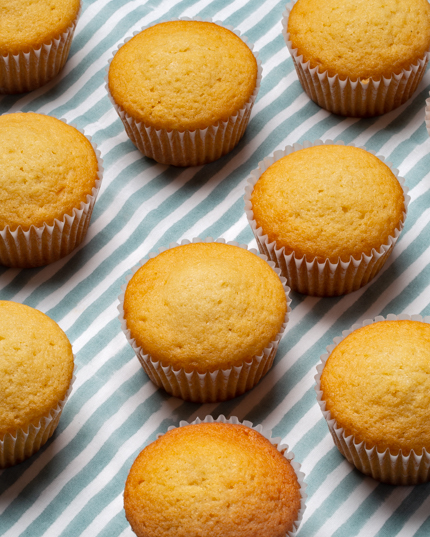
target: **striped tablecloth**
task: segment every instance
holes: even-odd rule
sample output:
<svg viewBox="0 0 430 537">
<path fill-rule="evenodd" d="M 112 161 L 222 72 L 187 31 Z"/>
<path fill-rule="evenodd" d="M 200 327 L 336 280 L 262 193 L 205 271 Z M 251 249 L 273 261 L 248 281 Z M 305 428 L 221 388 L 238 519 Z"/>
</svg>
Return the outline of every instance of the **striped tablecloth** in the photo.
<svg viewBox="0 0 430 537">
<path fill-rule="evenodd" d="M 315 366 L 332 339 L 354 323 L 381 314 L 418 313 L 429 316 L 430 236 L 430 142 L 424 123 L 424 107 L 430 84 L 430 73 L 426 74 L 413 100 L 388 115 L 372 119 L 345 119 L 322 110 L 304 94 L 280 32 L 284 0 L 85 0 L 68 62 L 60 76 L 43 88 L 21 96 L 0 97 L 0 112 L 35 111 L 66 119 L 92 135 L 102 154 L 106 171 L 86 242 L 73 254 L 45 268 L 26 270 L 0 268 L 0 298 L 26 303 L 48 314 L 66 331 L 76 353 L 77 379 L 55 435 L 37 455 L 16 467 L 0 472 L 0 535 L 4 537 L 77 536 L 132 537 L 124 514 L 121 497 L 128 470 L 139 451 L 170 425 L 208 415 L 232 415 L 271 427 L 292 448 L 306 475 L 309 498 L 299 537 L 429 536 L 430 484 L 413 487 L 394 487 L 378 483 L 354 470 L 335 448 L 316 401 L 314 389 Z M 197 236 L 223 237 L 256 246 L 244 215 L 243 193 L 247 177 L 261 159 L 285 145 L 318 138 L 352 142 L 383 154 L 404 175 L 412 199 L 404 231 L 382 273 L 367 287 L 345 297 L 320 299 L 293 294 L 291 319 L 270 373 L 249 394 L 222 404 L 198 405 L 178 400 L 155 388 L 145 375 L 120 329 L 116 301 L 127 272 L 145 255 L 174 241 Z M 163 166 L 143 157 L 129 140 L 105 92 L 105 66 L 119 42 L 147 24 L 181 16 L 201 16 L 223 21 L 246 34 L 259 52 L 263 65 L 263 82 L 245 137 L 232 153 L 205 167 L 183 169 Z"/>
</svg>

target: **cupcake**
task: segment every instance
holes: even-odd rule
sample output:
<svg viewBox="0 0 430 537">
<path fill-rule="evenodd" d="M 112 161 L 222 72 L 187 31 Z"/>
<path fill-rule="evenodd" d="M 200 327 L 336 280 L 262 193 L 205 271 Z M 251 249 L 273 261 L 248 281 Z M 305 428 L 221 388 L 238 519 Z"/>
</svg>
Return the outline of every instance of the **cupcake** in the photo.
<svg viewBox="0 0 430 537">
<path fill-rule="evenodd" d="M 403 3 L 396 0 L 379 1 L 353 0 L 299 0 L 288 5 L 283 17 L 283 34 L 292 57 L 301 83 L 308 96 L 322 107 L 333 113 L 356 117 L 369 117 L 386 113 L 406 102 L 414 93 L 425 72 L 430 50 L 430 7 L 427 0 L 409 0 Z"/>
<path fill-rule="evenodd" d="M 217 23 L 195 20 L 178 20 L 157 24 L 142 31 L 121 46 L 114 56 L 109 68 L 107 90 L 131 140 L 143 154 L 161 163 L 179 166 L 191 166 L 204 164 L 215 160 L 232 150 L 244 134 L 261 80 L 261 67 L 252 51 L 252 47 L 236 33 Z"/>
<path fill-rule="evenodd" d="M 75 128 L 53 117 L 32 113 L 17 113 L 0 116 L 0 264 L 12 267 L 34 267 L 48 264 L 70 253 L 85 238 L 102 175 L 102 166 L 95 149 L 87 138 Z"/>
<path fill-rule="evenodd" d="M 56 76 L 63 67 L 67 59 L 78 17 L 80 8 L 80 0 L 0 0 L 1 19 L 0 24 L 0 93 L 7 94 L 21 93 L 33 90 L 43 85 Z"/>
<path fill-rule="evenodd" d="M 125 333 L 144 369 L 154 383 L 172 395 L 196 402 L 212 402 L 225 400 L 239 395 L 252 388 L 271 367 L 288 319 L 288 288 L 264 257 L 235 243 L 184 241 L 182 245 L 175 245 L 159 254 L 152 254 L 132 276 L 120 298 L 120 319 Z"/>
<path fill-rule="evenodd" d="M 341 295 L 358 289 L 369 282 L 381 268 L 391 252 L 404 223 L 409 198 L 402 186 L 405 180 L 397 177 L 397 170 L 391 170 L 381 158 L 361 148 L 318 141 L 313 145 L 307 142 L 286 147 L 284 151 L 276 151 L 273 157 L 264 160 L 252 174 L 245 195 L 245 207 L 248 219 L 257 241 L 260 251 L 275 263 L 293 290 L 310 295 L 323 296 Z"/>
<path fill-rule="evenodd" d="M 171 429 L 143 450 L 132 465 L 125 485 L 124 502 L 126 516 L 137 537 L 198 537 L 212 534 L 227 537 L 291 537 L 295 535 L 303 514 L 305 498 L 303 476 L 296 463 L 290 462 L 294 455 L 286 453 L 288 446 L 276 446 L 276 439 L 271 439 L 270 434 L 262 434 L 253 428 L 251 423 L 240 424 L 236 418 L 227 420 L 222 416 L 216 422 L 210 416 L 204 421 L 189 425 L 184 421 L 179 428 Z"/>
<path fill-rule="evenodd" d="M 343 332 L 343 337 L 334 339 L 336 345 L 327 347 L 328 354 L 324 355 L 316 377 L 318 400 L 336 445 L 344 456 L 362 472 L 386 483 L 411 485 L 430 480 L 430 329 L 429 318 L 424 319 L 418 315 L 397 317 L 389 314 L 387 321 L 382 317 L 366 321 L 361 325 L 354 325 L 350 331 Z"/>
<path fill-rule="evenodd" d="M 71 390 L 74 365 L 72 348 L 66 335 L 54 321 L 36 309 L 9 301 L 0 301 L 0 469 L 19 463 L 40 449 L 53 434 L 58 424 L 64 405 Z"/>
</svg>

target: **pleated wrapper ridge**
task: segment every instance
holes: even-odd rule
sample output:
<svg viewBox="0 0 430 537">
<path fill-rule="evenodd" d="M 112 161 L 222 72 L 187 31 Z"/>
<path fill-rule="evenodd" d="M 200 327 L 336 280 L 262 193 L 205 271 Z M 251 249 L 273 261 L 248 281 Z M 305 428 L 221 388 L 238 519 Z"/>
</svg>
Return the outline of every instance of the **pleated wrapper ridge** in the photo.
<svg viewBox="0 0 430 537">
<path fill-rule="evenodd" d="M 24 461 L 35 453 L 46 443 L 56 430 L 64 407 L 71 393 L 76 378 L 73 374 L 69 387 L 63 399 L 45 415 L 41 417 L 37 424 L 30 424 L 28 427 L 16 430 L 14 434 L 6 433 L 0 441 L 0 469 L 9 467 Z"/>
</svg>

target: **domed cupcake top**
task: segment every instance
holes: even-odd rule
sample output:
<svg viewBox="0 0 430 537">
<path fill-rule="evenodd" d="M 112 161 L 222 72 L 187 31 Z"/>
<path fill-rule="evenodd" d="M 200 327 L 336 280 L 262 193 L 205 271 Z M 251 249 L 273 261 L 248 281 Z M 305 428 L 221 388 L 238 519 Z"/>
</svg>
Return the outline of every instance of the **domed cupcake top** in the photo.
<svg viewBox="0 0 430 537">
<path fill-rule="evenodd" d="M 124 299 L 124 315 L 130 335 L 145 354 L 165 364 L 203 372 L 237 365 L 260 354 L 276 337 L 283 325 L 287 308 L 287 301 L 284 288 L 278 276 L 266 262 L 255 254 L 236 246 L 219 243 L 192 243 L 170 249 L 147 261 L 134 275 L 127 286 Z"/>
<path fill-rule="evenodd" d="M 130 471 L 126 484 L 124 498 L 126 516 L 138 537 L 194 537 L 214 534 L 226 537 L 280 537 L 292 530 L 300 508 L 300 487 L 295 473 L 289 461 L 261 434 L 248 427 L 224 423 L 203 423 L 173 429 L 145 448 L 136 459 Z"/>
</svg>

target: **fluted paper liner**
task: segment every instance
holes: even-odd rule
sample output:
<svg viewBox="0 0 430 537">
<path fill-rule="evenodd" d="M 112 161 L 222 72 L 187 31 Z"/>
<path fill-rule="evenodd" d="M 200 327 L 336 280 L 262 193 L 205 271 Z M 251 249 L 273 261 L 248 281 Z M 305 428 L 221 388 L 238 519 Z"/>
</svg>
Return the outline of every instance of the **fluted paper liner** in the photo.
<svg viewBox="0 0 430 537">
<path fill-rule="evenodd" d="M 354 324 L 350 330 L 343 331 L 342 336 L 334 338 L 334 344 L 327 346 L 327 353 L 321 356 L 321 363 L 317 366 L 316 385 L 317 400 L 335 443 L 342 455 L 361 472 L 385 483 L 396 485 L 412 485 L 430 481 L 430 454 L 424 447 L 420 455 L 413 450 L 406 456 L 401 451 L 394 456 L 388 448 L 382 453 L 378 451 L 377 446 L 367 448 L 365 442 L 356 442 L 354 435 L 346 436 L 344 429 L 338 426 L 336 420 L 331 417 L 330 411 L 326 410 L 326 402 L 322 399 L 323 393 L 321 389 L 321 375 L 328 357 L 337 345 L 350 334 L 359 328 L 380 321 L 410 320 L 430 323 L 430 316 L 424 318 L 420 315 L 409 315 L 405 314 L 399 315 L 389 314 L 386 318 L 381 316 L 371 319 L 364 320 L 361 324 Z"/>
<path fill-rule="evenodd" d="M 39 423 L 35 425 L 31 424 L 26 429 L 18 429 L 14 434 L 8 433 L 4 435 L 3 439 L 0 439 L 0 469 L 15 465 L 25 460 L 38 451 L 54 433 L 58 425 L 63 409 L 72 390 L 73 384 L 75 380 L 75 375 L 73 375 L 71 382 L 64 398 L 46 415 L 40 418 Z"/>
<path fill-rule="evenodd" d="M 175 369 L 170 365 L 166 365 L 143 352 L 131 336 L 124 318 L 123 302 L 127 283 L 121 287 L 123 292 L 119 297 L 119 319 L 127 340 L 132 347 L 143 368 L 153 383 L 173 396 L 194 402 L 205 403 L 223 401 L 240 395 L 249 390 L 259 382 L 272 366 L 275 355 L 289 318 L 290 306 L 289 289 L 286 285 L 286 280 L 280 276 L 280 271 L 275 268 L 273 263 L 252 248 L 250 251 L 268 263 L 275 272 L 279 276 L 287 298 L 287 310 L 282 328 L 273 341 L 266 347 L 261 355 L 255 356 L 249 361 L 245 361 L 240 365 L 225 369 L 219 369 L 212 372 L 200 373 L 196 371 L 188 372 L 183 368 Z M 179 243 L 171 243 L 168 248 L 160 248 L 158 253 L 151 252 L 147 259 L 142 260 L 139 265 L 134 267 L 131 273 L 126 278 L 127 282 L 131 279 L 134 273 L 150 259 L 155 257 L 163 251 L 177 247 Z M 205 242 L 213 242 L 226 243 L 223 238 L 214 240 L 210 237 L 204 240 L 197 238 L 193 239 L 192 243 Z M 247 246 L 232 241 L 227 243 L 248 250 Z M 182 240 L 181 245 L 190 244 L 190 240 Z"/>
<path fill-rule="evenodd" d="M 79 18 L 80 8 L 77 15 L 70 26 L 61 34 L 37 48 L 32 48 L 28 51 L 15 54 L 10 53 L 4 56 L 0 54 L 0 94 L 16 94 L 34 90 L 45 84 L 55 77 L 61 70 L 64 66 L 67 60 L 75 29 Z"/>
<path fill-rule="evenodd" d="M 425 103 L 426 104 L 425 109 L 425 121 L 428 134 L 430 135 L 430 98 L 428 98 Z"/>
<path fill-rule="evenodd" d="M 398 176 L 398 170 L 393 168 L 383 157 L 370 150 L 367 151 L 376 156 L 389 167 L 399 182 L 403 190 L 405 199 L 405 205 L 402 219 L 392 236 L 377 250 L 373 249 L 370 255 L 363 254 L 358 260 L 352 256 L 348 262 L 340 260 L 335 263 L 331 262 L 328 258 L 321 263 L 315 259 L 309 261 L 306 257 L 296 258 L 295 253 L 285 254 L 285 247 L 277 248 L 276 241 L 269 243 L 268 236 L 264 234 L 262 228 L 257 226 L 252 209 L 251 197 L 255 184 L 266 169 L 281 158 L 301 149 L 322 145 L 346 145 L 340 141 L 335 143 L 330 140 L 324 141 L 318 140 L 313 143 L 306 141 L 302 144 L 297 143 L 292 146 L 286 146 L 284 150 L 275 151 L 273 155 L 260 162 L 258 168 L 251 172 L 245 192 L 245 212 L 261 253 L 267 256 L 281 271 L 291 289 L 298 292 L 315 296 L 336 296 L 346 294 L 357 290 L 368 283 L 379 271 L 389 256 L 403 228 L 410 199 L 404 178 Z M 354 144 L 346 144 L 354 147 Z"/>
<path fill-rule="evenodd" d="M 28 230 L 24 230 L 19 225 L 13 232 L 7 225 L 0 232 L 0 264 L 10 267 L 28 268 L 42 266 L 56 261 L 72 252 L 83 240 L 86 236 L 95 202 L 100 188 L 103 175 L 103 162 L 100 156 L 100 152 L 92 141 L 90 136 L 85 135 L 84 131 L 78 128 L 74 123 L 69 124 L 83 134 L 90 142 L 95 152 L 98 164 L 97 179 L 91 195 L 87 195 L 86 203 L 81 202 L 79 207 L 74 208 L 71 214 L 65 214 L 61 220 L 55 219 L 52 225 L 45 224 L 41 227 L 31 226 Z M 60 120 L 68 124 L 64 118 Z"/>
<path fill-rule="evenodd" d="M 202 420 L 199 418 L 190 423 L 186 421 L 180 421 L 178 428 L 201 423 L 227 423 L 236 425 L 239 424 L 253 429 L 269 440 L 286 459 L 289 460 L 292 467 L 296 474 L 299 486 L 300 486 L 301 504 L 298 514 L 297 519 L 294 523 L 292 530 L 286 533 L 285 537 L 295 537 L 303 517 L 306 506 L 305 504 L 307 497 L 305 490 L 308 485 L 304 482 L 305 474 L 300 471 L 301 465 L 293 460 L 295 455 L 289 451 L 289 446 L 285 444 L 280 444 L 282 438 L 276 437 L 272 437 L 272 431 L 266 428 L 261 425 L 253 426 L 252 422 L 248 421 L 241 421 L 236 417 L 225 418 L 224 414 L 215 419 L 209 415 Z M 174 425 L 168 428 L 169 431 L 176 428 Z M 163 433 L 159 433 L 156 438 L 163 436 Z"/>
<path fill-rule="evenodd" d="M 329 76 L 327 71 L 320 72 L 318 67 L 311 68 L 309 61 L 305 62 L 303 58 L 293 46 L 287 29 L 289 16 L 295 1 L 287 3 L 282 20 L 284 39 L 292 57 L 300 83 L 309 97 L 321 107 L 335 114 L 352 117 L 371 117 L 387 113 L 405 103 L 414 93 L 424 75 L 430 55 L 428 50 L 422 58 L 418 59 L 416 64 L 412 64 L 408 69 L 404 69 L 398 74 L 393 73 L 390 78 L 382 77 L 378 80 L 372 78 L 352 80 L 351 78 L 340 79 L 339 75 Z"/>
<path fill-rule="evenodd" d="M 108 83 L 108 74 L 105 77 L 107 93 L 121 120 L 129 137 L 134 144 L 144 155 L 153 159 L 160 163 L 178 166 L 196 166 L 214 161 L 232 150 L 237 144 L 243 135 L 250 118 L 251 112 L 257 96 L 261 82 L 262 74 L 261 62 L 258 58 L 258 52 L 253 52 L 253 44 L 247 42 L 247 37 L 242 35 L 231 26 L 225 25 L 220 21 L 213 21 L 209 18 L 203 19 L 199 17 L 183 17 L 175 20 L 191 20 L 207 22 L 212 22 L 235 33 L 250 49 L 256 59 L 258 68 L 256 86 L 252 95 L 245 105 L 225 121 L 220 121 L 215 124 L 204 129 L 188 130 L 181 131 L 177 130 L 157 129 L 137 121 L 123 110 L 124 109 L 115 102 L 110 93 Z M 158 23 L 154 23 L 137 31 L 118 45 L 117 51 L 134 36 Z M 116 52 L 116 50 L 109 61 L 107 73 L 111 62 Z"/>
</svg>

